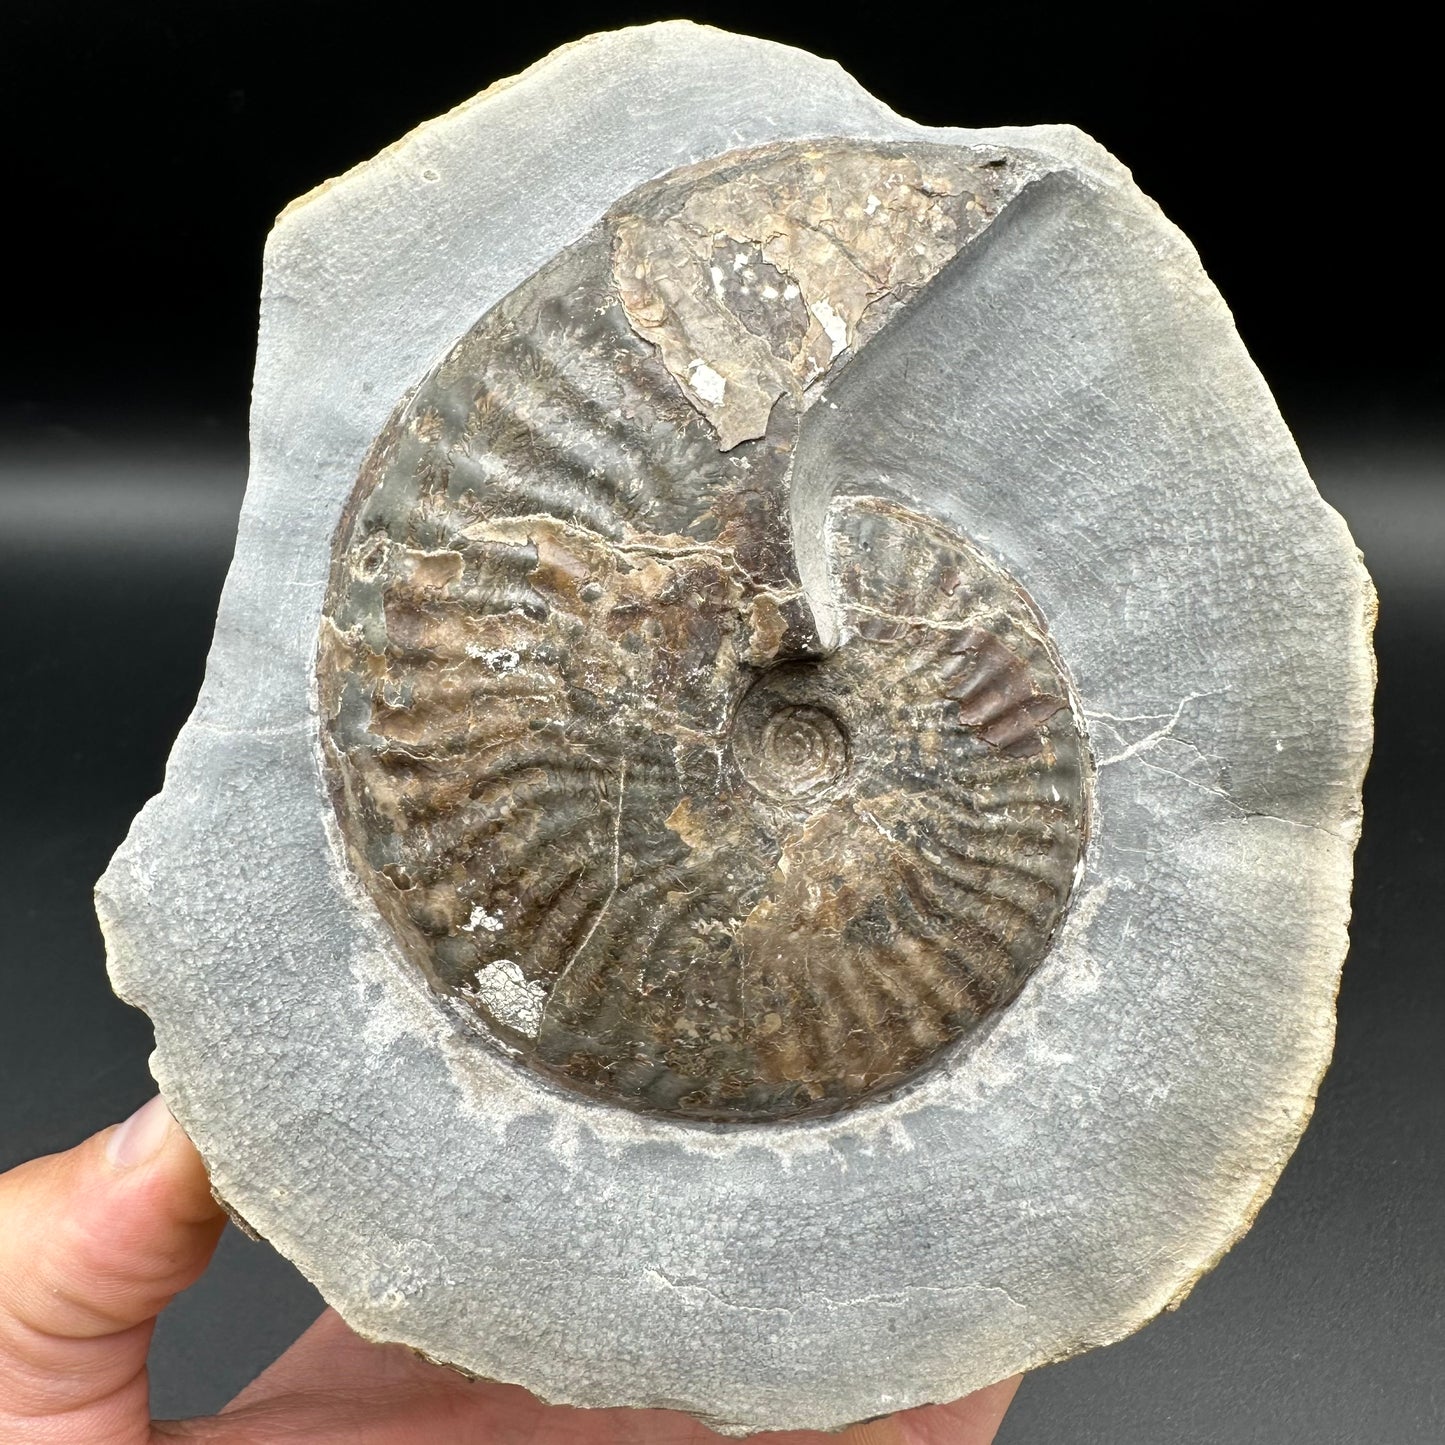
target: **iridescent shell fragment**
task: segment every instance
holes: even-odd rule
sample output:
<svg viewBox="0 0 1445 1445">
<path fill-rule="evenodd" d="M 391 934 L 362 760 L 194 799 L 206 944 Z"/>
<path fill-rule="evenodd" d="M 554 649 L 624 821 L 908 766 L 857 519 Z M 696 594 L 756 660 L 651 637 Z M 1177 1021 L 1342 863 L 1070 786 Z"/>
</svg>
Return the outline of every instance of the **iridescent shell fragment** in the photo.
<svg viewBox="0 0 1445 1445">
<path fill-rule="evenodd" d="M 838 140 L 728 155 L 646 186 L 479 320 L 393 414 L 366 461 L 339 534 L 319 664 L 326 747 L 348 852 L 410 961 L 495 1044 L 556 1080 L 618 1103 L 690 1118 L 760 1120 L 831 1110 L 903 1082 L 1014 994 L 1045 953 L 1068 898 L 1084 839 L 1087 761 L 1067 682 L 1037 610 L 1016 583 L 949 527 L 885 498 L 837 495 L 811 517 L 790 496 L 792 461 L 824 383 L 1005 205 L 1011 179 L 1002 157 L 933 146 L 880 147 Z M 805 590 L 797 553 L 821 552 L 825 584 Z"/>
</svg>

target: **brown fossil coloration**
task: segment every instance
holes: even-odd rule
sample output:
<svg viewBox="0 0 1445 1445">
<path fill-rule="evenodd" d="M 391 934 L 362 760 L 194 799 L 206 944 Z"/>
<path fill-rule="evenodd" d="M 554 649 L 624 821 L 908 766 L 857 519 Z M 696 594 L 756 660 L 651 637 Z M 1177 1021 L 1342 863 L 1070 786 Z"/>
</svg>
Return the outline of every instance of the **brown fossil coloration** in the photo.
<svg viewBox="0 0 1445 1445">
<path fill-rule="evenodd" d="M 339 531 L 318 659 L 326 763 L 349 856 L 408 958 L 483 1036 L 557 1082 L 630 1107 L 701 1120 L 765 1120 L 836 1109 L 906 1081 L 1015 992 L 1043 956 L 1065 906 L 1083 845 L 1087 761 L 1065 680 L 1038 613 L 1021 589 L 965 538 L 891 499 L 850 496 L 801 507 L 788 486 L 803 416 L 828 379 L 986 225 L 1013 193 L 1007 165 L 982 152 L 827 141 L 732 154 L 644 186 L 481 319 L 402 404 L 373 446 Z"/>
</svg>

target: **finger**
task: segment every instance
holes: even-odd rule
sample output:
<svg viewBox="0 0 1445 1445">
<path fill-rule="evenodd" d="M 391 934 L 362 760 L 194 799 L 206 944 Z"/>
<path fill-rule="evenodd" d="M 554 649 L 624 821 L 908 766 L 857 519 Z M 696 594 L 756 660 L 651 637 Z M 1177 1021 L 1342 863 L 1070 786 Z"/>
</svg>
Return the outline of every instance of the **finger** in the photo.
<svg viewBox="0 0 1445 1445">
<path fill-rule="evenodd" d="M 386 1387 L 422 1378 L 441 1390 L 467 1382 L 457 1372 L 433 1366 L 405 1348 L 380 1346 L 359 1336 L 345 1324 L 335 1310 L 327 1308 L 284 1353 L 225 1407 L 226 1414 L 279 1397 L 294 1397 L 319 1388 L 345 1394 L 358 1385 Z"/>
<path fill-rule="evenodd" d="M 219 1445 L 267 1439 L 305 1439 L 308 1445 L 416 1445 L 442 1438 L 457 1445 L 532 1445 L 544 1438 L 566 1445 L 723 1445 L 723 1438 L 680 1412 L 657 1410 L 586 1410 L 548 1406 L 520 1387 L 468 1381 L 399 1347 L 374 1345 L 353 1333 L 333 1310 L 326 1310 L 281 1358 L 240 1394 L 218 1418 L 161 1426 L 166 1433 Z M 838 1435 L 793 1431 L 759 1437 L 767 1445 L 990 1445 L 1019 1383 L 1016 1376 L 951 1404 L 927 1407 L 856 1426 Z"/>
<path fill-rule="evenodd" d="M 444 1439 L 450 1445 L 532 1445 L 544 1432 L 539 1427 L 546 1407 L 521 1388 L 469 1380 L 452 1370 L 434 1365 L 402 1346 L 374 1344 L 357 1335 L 329 1308 L 286 1352 L 215 1417 L 156 1423 L 157 1435 L 221 1445 L 253 1445 L 257 1441 L 305 1441 L 307 1445 L 427 1445 Z"/>
<path fill-rule="evenodd" d="M 871 1432 L 890 1426 L 896 1433 L 892 1435 L 861 1433 L 850 1441 L 850 1445 L 991 1445 L 1023 1377 L 1015 1375 L 953 1402 L 908 1410 L 884 1420 L 853 1428 L 860 1432 Z"/>
<path fill-rule="evenodd" d="M 145 1360 L 155 1315 L 205 1269 L 225 1220 L 210 1192 L 202 1160 L 158 1097 L 127 1120 L 67 1152 L 32 1161 L 0 1177 L 0 1436 L 18 1445 L 34 1441 L 102 1441 L 125 1445 L 150 1436 Z"/>
</svg>

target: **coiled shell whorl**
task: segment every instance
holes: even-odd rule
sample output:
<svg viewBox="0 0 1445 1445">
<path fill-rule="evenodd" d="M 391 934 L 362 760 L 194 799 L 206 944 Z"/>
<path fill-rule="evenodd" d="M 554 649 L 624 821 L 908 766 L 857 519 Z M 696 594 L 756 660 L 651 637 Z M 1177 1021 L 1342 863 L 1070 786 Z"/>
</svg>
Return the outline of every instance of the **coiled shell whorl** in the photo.
<svg viewBox="0 0 1445 1445">
<path fill-rule="evenodd" d="M 553 1081 L 614 1103 L 696 1120 L 761 1121 L 841 1108 L 906 1082 L 1016 992 L 1044 956 L 1067 903 L 1085 836 L 1088 761 L 1065 677 L 1038 612 L 1020 587 L 964 536 L 886 496 L 793 497 L 793 462 L 829 380 L 991 222 L 1016 189 L 1003 158 L 977 151 L 822 140 L 730 154 L 643 186 L 479 320 L 402 403 L 373 445 L 338 533 L 318 663 L 325 757 L 349 858 L 409 960 L 482 1036 Z"/>
</svg>

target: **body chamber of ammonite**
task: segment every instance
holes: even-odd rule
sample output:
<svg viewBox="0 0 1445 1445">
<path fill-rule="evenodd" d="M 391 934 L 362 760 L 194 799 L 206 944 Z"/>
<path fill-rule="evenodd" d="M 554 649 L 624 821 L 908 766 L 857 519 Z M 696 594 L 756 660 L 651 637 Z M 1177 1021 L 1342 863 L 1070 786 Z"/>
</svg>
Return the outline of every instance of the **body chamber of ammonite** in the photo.
<svg viewBox="0 0 1445 1445">
<path fill-rule="evenodd" d="M 1369 584 L 1340 521 L 1321 504 L 1195 256 L 1111 160 L 1074 131 L 934 132 L 898 120 L 821 61 L 764 43 L 673 24 L 591 38 L 423 130 L 287 212 L 268 247 L 250 493 L 205 690 L 166 781 L 99 890 L 117 987 L 156 1019 L 158 1077 L 235 1213 L 288 1253 L 361 1332 L 575 1404 L 675 1405 L 730 1430 L 835 1425 L 964 1391 L 1128 1331 L 1176 1299 L 1246 1225 L 1302 1129 L 1328 1051 L 1370 714 Z"/>
</svg>

